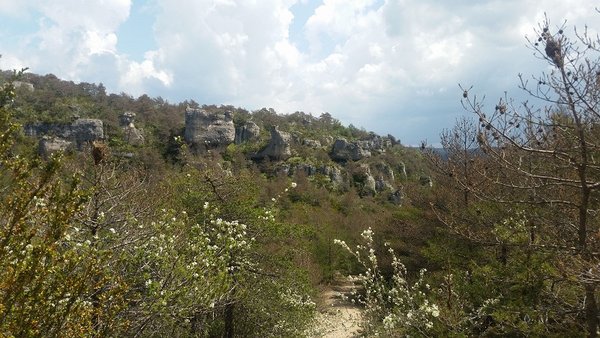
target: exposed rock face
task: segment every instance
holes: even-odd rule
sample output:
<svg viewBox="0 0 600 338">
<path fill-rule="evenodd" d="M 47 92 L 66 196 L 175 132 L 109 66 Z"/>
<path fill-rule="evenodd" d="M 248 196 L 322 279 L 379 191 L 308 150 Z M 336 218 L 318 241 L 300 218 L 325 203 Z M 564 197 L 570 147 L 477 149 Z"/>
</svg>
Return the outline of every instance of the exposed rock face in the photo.
<svg viewBox="0 0 600 338">
<path fill-rule="evenodd" d="M 396 181 L 395 180 L 395 177 L 394 172 L 390 166 L 383 162 L 379 162 L 381 163 L 377 163 L 375 167 L 379 173 L 384 177 L 382 178 L 392 182 Z"/>
<path fill-rule="evenodd" d="M 255 157 L 257 159 L 263 159 L 268 158 L 272 160 L 285 160 L 291 156 L 291 149 L 290 145 L 291 139 L 291 134 L 278 130 L 276 126 L 271 129 L 271 138 L 269 142 L 266 147 L 259 152 Z"/>
<path fill-rule="evenodd" d="M 185 115 L 185 133 L 184 135 L 185 141 L 194 146 L 202 146 L 208 148 L 213 148 L 230 145 L 235 139 L 235 127 L 233 121 L 233 117 L 232 113 L 228 111 L 221 113 L 210 113 L 201 109 L 197 109 L 187 108 Z"/>
<path fill-rule="evenodd" d="M 61 138 L 55 137 L 43 136 L 39 142 L 39 151 L 40 155 L 45 158 L 49 158 L 52 154 L 56 152 L 70 150 L 73 146 L 73 142 L 65 140 Z"/>
<path fill-rule="evenodd" d="M 370 175 L 366 176 L 366 177 L 361 190 L 361 196 L 372 196 L 376 195 L 377 191 L 376 186 L 376 182 L 372 175 Z"/>
<path fill-rule="evenodd" d="M 76 119 L 73 123 L 69 124 L 43 123 L 35 123 L 24 126 L 24 130 L 26 135 L 35 137 L 50 136 L 74 143 L 77 147 L 77 149 L 81 150 L 85 144 L 93 141 L 105 139 L 104 138 L 103 122 L 98 119 Z"/>
<path fill-rule="evenodd" d="M 290 173 L 290 174 L 294 174 L 299 172 L 303 172 L 306 176 L 312 176 L 318 173 L 316 166 L 313 165 L 308 163 L 300 163 L 295 166 Z"/>
<path fill-rule="evenodd" d="M 145 142 L 144 137 L 141 131 L 134 126 L 134 121 L 136 114 L 132 112 L 124 112 L 120 117 L 120 125 L 124 133 L 124 137 L 126 142 L 132 145 L 141 145 Z"/>
<path fill-rule="evenodd" d="M 371 157 L 371 152 L 361 147 L 361 145 L 357 142 L 349 142 L 342 138 L 335 141 L 332 148 L 331 157 L 334 161 L 349 161 L 347 160 L 357 161 L 364 158 Z"/>
<path fill-rule="evenodd" d="M 329 177 L 334 187 L 336 187 L 341 186 L 344 182 L 344 176 L 343 178 L 342 172 L 339 168 L 335 166 L 324 165 L 316 170 L 320 173 Z"/>
<path fill-rule="evenodd" d="M 235 129 L 235 144 L 240 144 L 245 142 L 252 141 L 258 139 L 260 132 L 260 128 L 255 122 L 249 121 L 242 126 Z"/>
<path fill-rule="evenodd" d="M 366 140 L 357 141 L 357 144 L 363 149 L 373 153 L 384 153 L 387 149 L 393 145 L 393 141 L 388 137 L 383 137 L 378 135 L 372 132 Z"/>
<path fill-rule="evenodd" d="M 377 192 L 376 186 L 376 182 L 371 173 L 370 168 L 367 164 L 362 164 L 356 169 L 353 175 L 355 183 L 359 189 L 359 194 L 362 196 L 374 196 Z"/>
<path fill-rule="evenodd" d="M 90 142 L 98 140 L 104 139 L 103 122 L 98 119 L 78 119 L 71 125 L 72 135 L 77 144 L 78 149 L 81 149 L 84 144 Z"/>
</svg>

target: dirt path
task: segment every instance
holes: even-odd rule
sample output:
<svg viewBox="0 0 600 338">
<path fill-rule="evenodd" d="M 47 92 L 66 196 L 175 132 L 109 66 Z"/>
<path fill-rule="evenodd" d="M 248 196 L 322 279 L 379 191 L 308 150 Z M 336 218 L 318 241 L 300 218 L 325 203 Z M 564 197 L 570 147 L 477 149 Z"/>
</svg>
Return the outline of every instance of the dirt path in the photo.
<svg viewBox="0 0 600 338">
<path fill-rule="evenodd" d="M 361 332 L 359 324 L 362 318 L 362 311 L 360 307 L 350 301 L 354 292 L 359 288 L 350 278 L 339 275 L 336 275 L 330 285 L 324 287 L 321 293 L 321 297 L 319 307 L 319 312 L 316 319 L 316 324 L 309 336 L 311 337 L 340 338 L 359 337 Z"/>
</svg>

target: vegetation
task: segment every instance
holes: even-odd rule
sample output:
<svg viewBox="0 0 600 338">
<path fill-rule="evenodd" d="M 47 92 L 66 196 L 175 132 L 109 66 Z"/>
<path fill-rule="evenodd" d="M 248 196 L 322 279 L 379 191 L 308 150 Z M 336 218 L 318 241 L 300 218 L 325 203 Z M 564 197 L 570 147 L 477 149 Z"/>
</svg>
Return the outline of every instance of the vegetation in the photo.
<svg viewBox="0 0 600 338">
<path fill-rule="evenodd" d="M 599 40 L 582 32 L 569 40 L 563 29 L 544 22 L 531 46 L 551 69 L 532 81 L 521 77 L 521 87 L 533 100 L 520 106 L 505 96 L 489 111 L 471 88 L 463 91 L 463 105 L 477 120 L 466 117 L 441 134 L 442 152 L 423 146 L 421 151 L 402 146 L 393 136 L 382 137 L 353 126 L 346 127 L 327 113 L 317 117 L 301 112 L 281 116 L 268 107 L 253 112 L 230 106 L 201 106 L 193 101 L 172 104 L 160 98 L 107 94 L 102 84 L 74 83 L 23 72 L 1 72 L 0 105 L 0 335 L 9 337 L 154 336 L 202 337 L 207 336 L 303 336 L 314 323 L 315 314 L 321 307 L 318 288 L 330 282 L 336 273 L 353 275 L 364 291 L 354 296 L 364 315 L 361 325 L 365 336 L 596 336 L 599 329 L 598 211 L 600 180 L 598 169 L 600 80 Z M 184 112 L 188 106 L 214 112 L 231 111 L 237 128 L 252 120 L 261 130 L 255 140 L 202 151 L 188 147 L 183 140 Z M 42 122 L 65 126 L 79 118 L 100 118 L 104 123 L 105 139 L 82 145 L 81 149 L 38 155 L 34 137 L 24 135 L 24 126 Z M 269 142 L 268 130 L 275 126 L 291 135 L 291 156 L 285 160 L 255 159 L 254 155 Z M 372 147 L 357 159 L 332 160 L 332 141 L 343 138 L 355 147 Z M 144 134 L 145 143 L 128 143 L 118 116 L 127 111 L 136 112 L 136 125 Z M 33 90 L 18 83 L 32 83 Z"/>
</svg>

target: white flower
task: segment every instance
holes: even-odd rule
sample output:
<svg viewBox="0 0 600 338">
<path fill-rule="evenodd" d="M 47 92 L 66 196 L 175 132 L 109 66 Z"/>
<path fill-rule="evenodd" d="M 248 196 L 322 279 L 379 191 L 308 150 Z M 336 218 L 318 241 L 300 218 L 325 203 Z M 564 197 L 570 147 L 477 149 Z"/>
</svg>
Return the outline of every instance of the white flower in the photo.
<svg viewBox="0 0 600 338">
<path fill-rule="evenodd" d="M 114 234 L 116 233 L 116 230 L 114 228 L 110 228 L 109 231 Z"/>
<path fill-rule="evenodd" d="M 296 182 L 292 182 L 291 185 L 292 188 L 296 188 L 297 187 L 297 183 Z"/>
</svg>

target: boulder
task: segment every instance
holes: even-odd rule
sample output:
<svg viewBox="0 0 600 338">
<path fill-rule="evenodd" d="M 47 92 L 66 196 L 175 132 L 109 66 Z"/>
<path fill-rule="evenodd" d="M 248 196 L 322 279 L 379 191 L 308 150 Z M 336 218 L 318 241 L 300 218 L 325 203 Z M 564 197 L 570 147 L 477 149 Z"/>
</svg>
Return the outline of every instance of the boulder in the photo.
<svg viewBox="0 0 600 338">
<path fill-rule="evenodd" d="M 260 128 L 255 122 L 249 121 L 243 125 L 235 129 L 235 144 L 240 144 L 246 142 L 255 140 L 259 138 L 260 132 Z"/>
<path fill-rule="evenodd" d="M 215 112 L 211 113 L 201 109 L 195 109 L 187 107 L 185 115 L 185 130 L 184 137 L 186 142 L 196 147 L 200 146 L 208 149 L 226 146 L 234 142 L 235 138 L 235 127 L 233 121 L 233 115 L 230 111 L 220 112 Z"/>
<path fill-rule="evenodd" d="M 349 161 L 347 160 L 357 161 L 371 156 L 371 152 L 365 149 L 357 142 L 349 142 L 345 139 L 342 138 L 335 141 L 332 148 L 331 157 L 334 161 Z"/>
<path fill-rule="evenodd" d="M 271 133 L 271 137 L 268 144 L 262 150 L 258 152 L 254 158 L 259 159 L 284 160 L 288 159 L 291 155 L 291 149 L 290 145 L 291 139 L 291 134 L 281 131 L 279 131 L 277 127 L 272 127 L 270 133 Z"/>
</svg>

